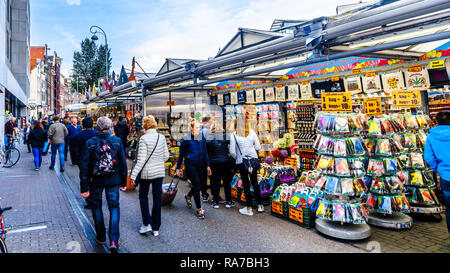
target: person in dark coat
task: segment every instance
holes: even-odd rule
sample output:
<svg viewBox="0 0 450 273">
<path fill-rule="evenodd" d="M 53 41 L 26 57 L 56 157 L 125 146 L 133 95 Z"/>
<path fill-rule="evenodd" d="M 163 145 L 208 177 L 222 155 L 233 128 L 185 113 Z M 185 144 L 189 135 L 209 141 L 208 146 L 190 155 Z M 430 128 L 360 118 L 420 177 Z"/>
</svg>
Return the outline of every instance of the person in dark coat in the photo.
<svg viewBox="0 0 450 273">
<path fill-rule="evenodd" d="M 28 153 L 31 153 L 31 147 L 29 141 L 29 135 L 31 131 L 31 124 L 28 122 L 27 122 L 23 131 L 23 144 L 27 145 Z"/>
<path fill-rule="evenodd" d="M 68 138 L 68 142 L 71 159 L 73 165 L 78 165 L 78 161 L 76 153 L 77 146 L 75 142 L 75 138 L 78 133 L 82 131 L 82 126 L 78 125 L 78 121 L 76 118 L 72 118 L 71 123 L 68 127 L 68 131 L 69 133 Z"/>
<path fill-rule="evenodd" d="M 128 142 L 128 136 L 130 132 L 127 124 L 123 119 L 123 117 L 119 117 L 118 122 L 114 127 L 114 131 L 115 135 L 121 139 L 123 144 L 124 150 L 126 153 L 126 150 Z"/>
<path fill-rule="evenodd" d="M 93 123 L 94 123 L 92 118 L 86 118 L 82 120 L 82 124 L 83 130 L 77 133 L 74 138 L 73 145 L 73 156 L 78 166 L 80 166 L 80 162 L 81 152 L 89 139 L 96 136 L 98 133 L 98 131 L 93 129 Z"/>
<path fill-rule="evenodd" d="M 110 215 L 109 227 L 110 251 L 114 253 L 119 253 L 119 245 L 118 241 L 120 236 L 119 229 L 120 210 L 119 201 L 119 190 L 124 191 L 126 190 L 128 172 L 122 141 L 118 138 L 110 134 L 112 122 L 108 117 L 100 117 L 97 121 L 97 128 L 99 132 L 96 136 L 88 140 L 82 151 L 80 163 L 80 181 L 81 197 L 86 198 L 91 196 L 92 214 L 95 223 L 96 237 L 97 243 L 103 245 L 106 243 L 106 230 L 104 222 L 102 207 L 102 199 L 103 191 L 105 191 Z"/>
<path fill-rule="evenodd" d="M 29 144 L 31 145 L 33 153 L 34 158 L 35 170 L 38 172 L 42 164 L 42 155 L 45 143 L 47 142 L 48 138 L 47 133 L 44 129 L 44 127 L 42 123 L 38 121 L 35 121 L 32 127 L 28 137 Z"/>
</svg>

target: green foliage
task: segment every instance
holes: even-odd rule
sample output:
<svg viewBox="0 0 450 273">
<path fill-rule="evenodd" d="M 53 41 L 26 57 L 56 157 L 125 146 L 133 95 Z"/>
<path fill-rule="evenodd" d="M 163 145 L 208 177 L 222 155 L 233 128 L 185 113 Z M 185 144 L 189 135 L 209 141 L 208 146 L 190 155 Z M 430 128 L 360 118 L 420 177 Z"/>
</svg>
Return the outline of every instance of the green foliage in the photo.
<svg viewBox="0 0 450 273">
<path fill-rule="evenodd" d="M 108 52 L 108 59 L 109 67 L 111 67 L 112 61 L 111 54 L 111 50 L 103 45 L 97 46 L 94 41 L 87 38 L 81 42 L 81 51 L 74 52 L 73 65 L 74 72 L 72 76 L 74 81 L 72 84 L 72 90 L 76 92 L 76 82 L 78 78 L 78 90 L 80 91 L 87 88 L 95 83 L 97 83 L 98 79 L 105 77 L 105 68 L 106 52 Z"/>
</svg>

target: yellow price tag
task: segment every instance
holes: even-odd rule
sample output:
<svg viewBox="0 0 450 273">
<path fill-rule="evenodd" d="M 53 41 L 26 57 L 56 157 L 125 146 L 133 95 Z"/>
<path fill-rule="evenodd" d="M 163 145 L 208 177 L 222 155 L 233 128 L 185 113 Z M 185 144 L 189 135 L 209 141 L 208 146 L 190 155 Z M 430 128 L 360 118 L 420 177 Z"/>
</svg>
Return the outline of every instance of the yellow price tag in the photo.
<svg viewBox="0 0 450 273">
<path fill-rule="evenodd" d="M 331 77 L 331 81 L 335 82 L 339 81 L 340 77 L 339 79 L 339 76 L 333 76 L 335 77 Z"/>
<path fill-rule="evenodd" d="M 444 68 L 445 67 L 445 63 L 444 60 L 439 60 L 435 61 L 431 61 L 430 64 L 430 69 Z"/>
<path fill-rule="evenodd" d="M 367 74 L 366 72 L 366 77 L 375 77 L 376 75 L 376 73 L 374 72 L 368 72 Z"/>
<path fill-rule="evenodd" d="M 356 69 L 352 69 L 352 73 L 354 74 L 358 74 L 362 73 L 362 68 L 354 68 Z"/>
<path fill-rule="evenodd" d="M 353 108 L 352 107 L 351 93 L 349 92 L 334 92 L 330 93 L 322 93 L 322 110 L 325 111 L 333 111 L 352 112 Z"/>
<path fill-rule="evenodd" d="M 369 115 L 381 115 L 382 113 L 382 109 L 381 98 L 365 98 L 364 101 L 364 109 L 366 114 Z"/>
<path fill-rule="evenodd" d="M 401 108 L 420 107 L 421 105 L 421 95 L 419 90 L 410 91 L 408 90 L 406 91 L 394 91 L 392 92 L 393 102 L 393 106 Z"/>
</svg>

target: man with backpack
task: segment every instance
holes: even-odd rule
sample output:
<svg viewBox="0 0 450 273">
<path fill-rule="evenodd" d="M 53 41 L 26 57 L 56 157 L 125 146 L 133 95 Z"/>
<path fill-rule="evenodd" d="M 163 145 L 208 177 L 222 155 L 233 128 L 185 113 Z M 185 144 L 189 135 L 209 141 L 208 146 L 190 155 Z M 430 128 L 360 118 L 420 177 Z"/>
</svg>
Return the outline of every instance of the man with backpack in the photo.
<svg viewBox="0 0 450 273">
<path fill-rule="evenodd" d="M 96 239 L 97 243 L 102 245 L 106 244 L 106 233 L 102 209 L 102 196 L 103 190 L 105 190 L 110 216 L 109 236 L 110 242 L 110 251 L 113 253 L 119 253 L 119 247 L 118 241 L 120 236 L 119 231 L 120 208 L 119 207 L 119 190 L 125 191 L 127 183 L 127 166 L 122 142 L 119 137 L 112 136 L 110 132 L 112 123 L 110 119 L 106 117 L 100 117 L 97 121 L 97 129 L 99 132 L 96 136 L 88 140 L 82 151 L 80 163 L 80 172 L 81 194 L 83 198 L 91 197 L 92 214 L 94 219 L 96 232 Z"/>
</svg>

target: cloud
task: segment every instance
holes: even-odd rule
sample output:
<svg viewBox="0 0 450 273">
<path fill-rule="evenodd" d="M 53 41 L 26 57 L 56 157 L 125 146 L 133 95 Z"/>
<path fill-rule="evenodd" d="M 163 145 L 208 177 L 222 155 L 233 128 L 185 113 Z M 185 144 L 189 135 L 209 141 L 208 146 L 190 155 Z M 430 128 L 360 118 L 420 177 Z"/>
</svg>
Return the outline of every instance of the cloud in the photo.
<svg viewBox="0 0 450 273">
<path fill-rule="evenodd" d="M 147 32 L 144 41 L 130 50 L 147 72 L 156 72 L 162 66 L 165 58 L 207 59 L 216 55 L 219 49 L 227 43 L 237 31 L 239 27 L 269 30 L 274 19 L 287 19 L 308 20 L 322 16 L 330 16 L 335 15 L 336 5 L 343 4 L 341 0 L 322 0 L 318 9 L 317 1 L 311 0 L 297 1 L 275 0 L 254 0 L 246 2 L 240 1 L 226 1 L 222 0 L 212 1 L 200 0 L 196 1 L 164 0 L 168 7 L 165 11 L 164 17 L 159 19 L 156 27 L 155 21 L 135 22 L 141 25 L 154 25 L 156 30 Z"/>
<path fill-rule="evenodd" d="M 81 0 L 66 0 L 66 3 L 70 6 L 77 6 L 81 5 Z"/>
</svg>

